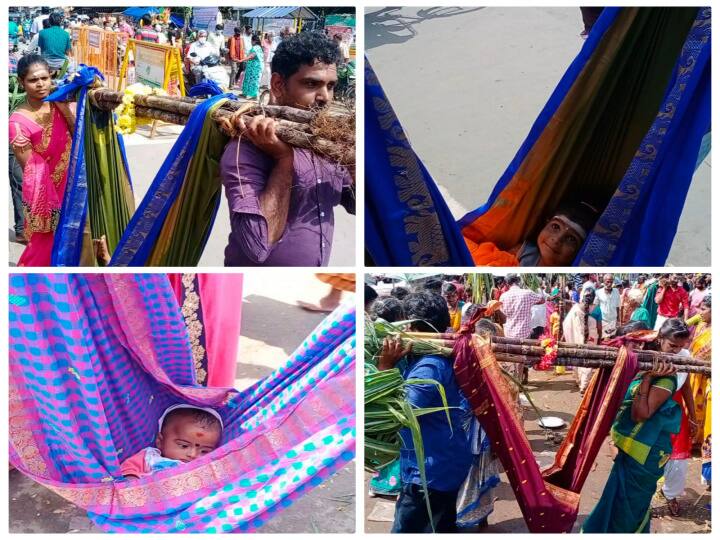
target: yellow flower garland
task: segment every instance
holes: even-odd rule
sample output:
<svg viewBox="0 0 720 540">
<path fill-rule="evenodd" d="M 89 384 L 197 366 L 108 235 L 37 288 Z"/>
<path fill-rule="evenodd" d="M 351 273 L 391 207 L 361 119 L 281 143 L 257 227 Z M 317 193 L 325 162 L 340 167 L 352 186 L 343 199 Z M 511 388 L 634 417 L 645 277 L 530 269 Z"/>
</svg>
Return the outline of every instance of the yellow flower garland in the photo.
<svg viewBox="0 0 720 540">
<path fill-rule="evenodd" d="M 163 89 L 155 88 L 139 83 L 126 87 L 122 102 L 115 110 L 118 115 L 118 119 L 116 123 L 116 130 L 121 134 L 125 135 L 134 133 L 138 125 L 146 125 L 152 122 L 152 119 L 140 117 L 136 117 L 134 98 L 135 95 L 156 95 L 163 96 L 168 94 Z"/>
</svg>

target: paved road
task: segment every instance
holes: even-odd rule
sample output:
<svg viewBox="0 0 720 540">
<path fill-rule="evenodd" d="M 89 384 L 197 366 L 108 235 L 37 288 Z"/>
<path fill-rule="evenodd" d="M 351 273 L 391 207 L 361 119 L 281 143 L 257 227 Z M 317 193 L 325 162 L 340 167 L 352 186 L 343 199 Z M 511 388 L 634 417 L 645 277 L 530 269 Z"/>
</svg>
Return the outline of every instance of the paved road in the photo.
<svg viewBox="0 0 720 540">
<path fill-rule="evenodd" d="M 149 139 L 144 133 L 148 131 L 143 129 L 125 138 L 127 155 L 137 206 L 147 191 L 163 161 L 170 151 L 171 147 L 180 131 L 180 127 L 169 125 L 162 125 L 153 139 Z M 336 226 L 329 266 L 354 266 L 355 254 L 355 218 L 347 213 L 341 206 L 335 209 Z M 230 229 L 229 212 L 226 198 L 223 194 L 217 218 L 199 265 L 207 267 L 223 267 L 224 251 Z M 10 241 L 10 263 L 15 266 L 21 254 L 23 246 Z M 8 207 L 12 217 L 11 200 Z M 9 231 L 9 238 L 13 240 L 13 234 Z"/>
<path fill-rule="evenodd" d="M 321 321 L 325 315 L 304 311 L 295 304 L 298 299 L 313 303 L 327 292 L 327 285 L 322 283 L 310 272 L 289 274 L 279 269 L 246 274 L 243 284 L 242 318 L 235 386 L 239 389 L 245 388 L 277 368 Z M 353 461 L 263 526 L 259 532 L 286 533 L 352 533 L 355 529 L 355 462 Z M 16 470 L 9 472 L 9 523 L 11 533 L 85 533 L 98 532 L 82 510 L 25 477 Z M 351 301 L 353 296 L 345 292 L 345 298 Z"/>
<path fill-rule="evenodd" d="M 428 167 L 456 218 L 483 204 L 523 141 L 536 117 L 564 72 L 583 44 L 579 36 L 582 26 L 579 8 L 552 8 L 472 7 L 366 8 L 366 53 L 416 151 Z M 696 172 L 667 264 L 675 266 L 710 266 L 710 162 L 708 158 Z"/>
<path fill-rule="evenodd" d="M 544 416 L 558 416 L 566 422 L 565 428 L 557 430 L 559 438 L 557 442 L 546 439 L 544 431 L 538 424 L 538 416 L 529 408 L 525 408 L 524 427 L 538 465 L 543 469 L 552 464 L 561 439 L 565 436 L 580 402 L 579 392 L 571 374 L 557 376 L 550 372 L 538 372 L 531 370 L 528 388 L 533 401 Z M 686 491 L 680 498 L 682 516 L 678 518 L 670 517 L 666 503 L 657 499 L 653 503 L 653 517 L 650 528 L 653 533 L 706 533 L 711 531 L 711 513 L 706 507 L 710 502 L 710 492 L 700 484 L 701 460 L 696 457 L 690 461 Z M 489 527 L 479 532 L 486 533 L 527 533 L 528 529 L 506 476 L 503 472 L 500 484 L 494 491 L 495 504 L 493 513 L 489 517 Z M 573 531 L 578 533 L 582 524 L 594 507 L 602 492 L 612 466 L 613 456 L 609 437 L 602 446 L 581 492 L 580 509 Z M 383 498 L 365 498 L 365 531 L 374 533 L 389 532 L 394 514 L 394 500 Z M 365 473 L 365 484 L 368 488 L 371 474 Z"/>
</svg>

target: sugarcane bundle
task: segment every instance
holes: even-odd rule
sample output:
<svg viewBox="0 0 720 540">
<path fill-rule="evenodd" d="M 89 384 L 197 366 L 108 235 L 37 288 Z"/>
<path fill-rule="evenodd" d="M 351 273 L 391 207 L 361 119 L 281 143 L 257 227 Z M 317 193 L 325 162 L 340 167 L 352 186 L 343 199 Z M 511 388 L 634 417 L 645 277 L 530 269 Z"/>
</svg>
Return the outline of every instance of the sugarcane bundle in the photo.
<svg viewBox="0 0 720 540">
<path fill-rule="evenodd" d="M 260 114 L 278 119 L 276 132 L 279 138 L 291 146 L 310 150 L 342 165 L 350 166 L 355 164 L 355 115 L 348 110 L 335 105 L 319 110 L 305 110 L 282 106 L 263 106 L 253 102 L 245 102 L 230 100 L 213 112 L 213 117 L 224 130 L 231 136 L 239 135 L 237 128 L 238 117 L 243 116 L 245 120 Z M 185 126 L 194 108 L 202 100 L 194 98 L 137 93 L 130 96 L 136 118 L 152 119 Z M 90 91 L 89 95 L 94 106 L 106 110 L 114 110 L 128 100 L 125 93 L 104 88 L 97 88 Z"/>
<path fill-rule="evenodd" d="M 617 357 L 618 349 L 613 347 L 598 345 L 584 345 L 561 342 L 557 344 L 557 358 L 553 363 L 562 366 L 597 368 L 612 368 Z M 546 353 L 546 348 L 542 346 L 538 340 L 522 339 L 493 336 L 491 346 L 497 360 L 504 362 L 522 363 L 534 366 Z M 657 362 L 664 361 L 674 366 L 676 371 L 711 375 L 711 363 L 690 357 L 646 350 L 636 350 L 639 370 L 651 370 Z M 413 350 L 418 342 L 424 348 L 433 347 L 437 354 L 450 355 L 457 336 L 453 334 L 392 331 L 386 334 L 397 336 L 406 342 L 413 344 Z"/>
</svg>

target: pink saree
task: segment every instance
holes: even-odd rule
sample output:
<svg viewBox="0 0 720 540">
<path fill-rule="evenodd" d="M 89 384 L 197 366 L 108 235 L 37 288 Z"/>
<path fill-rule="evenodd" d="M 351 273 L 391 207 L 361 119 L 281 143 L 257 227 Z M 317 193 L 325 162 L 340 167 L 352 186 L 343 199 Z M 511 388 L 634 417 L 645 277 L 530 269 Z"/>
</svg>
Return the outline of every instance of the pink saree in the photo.
<svg viewBox="0 0 720 540">
<path fill-rule="evenodd" d="M 181 309 L 182 316 L 187 327 L 190 340 L 197 383 L 210 387 L 233 387 L 235 382 L 238 345 L 241 323 L 243 274 L 168 274 L 170 282 Z"/>
<path fill-rule="evenodd" d="M 493 450 L 501 460 L 530 532 L 554 533 L 571 532 L 579 510 L 580 492 L 600 448 L 613 422 L 623 396 L 636 370 L 636 357 L 625 348 L 620 349 L 617 362 L 612 370 L 599 369 L 593 378 L 565 439 L 556 455 L 554 464 L 544 471 L 540 471 L 522 425 L 514 413 L 514 404 L 510 388 L 492 352 L 490 341 L 474 334 L 465 333 L 457 340 L 453 350 L 455 358 L 454 369 L 457 380 L 481 425 L 492 443 Z"/>
<path fill-rule="evenodd" d="M 51 104 L 50 118 L 44 125 L 40 125 L 22 112 L 16 111 L 9 117 L 9 140 L 13 149 L 23 150 L 30 146 L 31 154 L 23 170 L 22 195 L 24 218 L 24 231 L 28 243 L 18 262 L 18 266 L 49 266 L 51 262 L 51 255 L 55 230 L 57 226 L 65 189 L 72 139 L 66 120 L 59 109 L 55 104 Z"/>
</svg>

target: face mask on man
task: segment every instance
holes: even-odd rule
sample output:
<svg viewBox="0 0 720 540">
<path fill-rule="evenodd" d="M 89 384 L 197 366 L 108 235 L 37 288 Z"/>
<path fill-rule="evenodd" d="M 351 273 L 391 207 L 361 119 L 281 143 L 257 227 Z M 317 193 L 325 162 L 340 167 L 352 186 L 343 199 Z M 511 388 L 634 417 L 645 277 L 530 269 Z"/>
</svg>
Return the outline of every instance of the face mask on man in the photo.
<svg viewBox="0 0 720 540">
<path fill-rule="evenodd" d="M 206 39 L 208 38 L 204 37 L 200 37 L 198 40 L 200 44 L 204 44 L 206 43 Z"/>
</svg>

